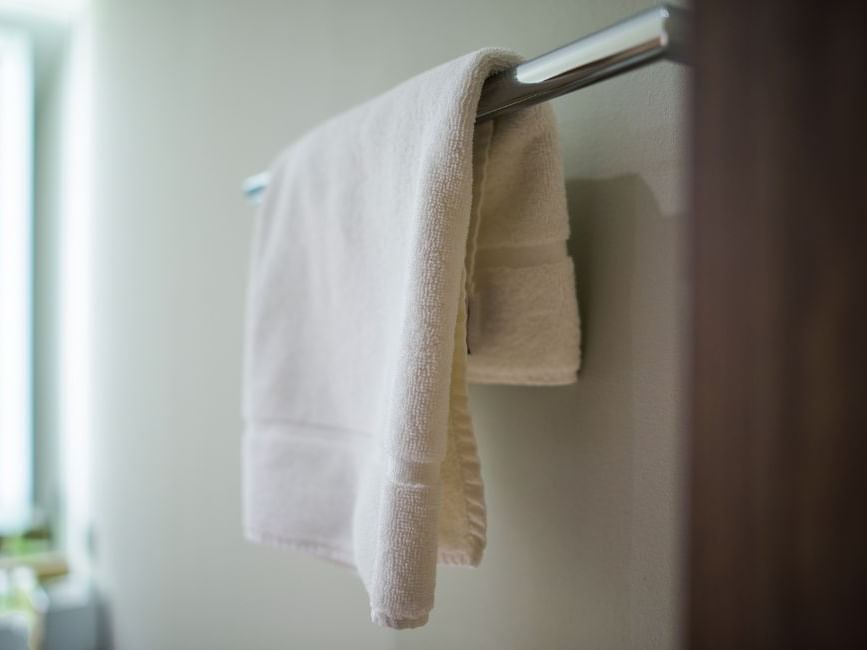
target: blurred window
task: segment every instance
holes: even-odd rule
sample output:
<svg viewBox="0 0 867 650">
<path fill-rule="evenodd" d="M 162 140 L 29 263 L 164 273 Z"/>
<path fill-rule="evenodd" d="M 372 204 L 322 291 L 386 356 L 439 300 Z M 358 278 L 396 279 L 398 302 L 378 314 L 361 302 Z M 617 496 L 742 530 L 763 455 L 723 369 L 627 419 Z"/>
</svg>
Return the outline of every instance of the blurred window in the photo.
<svg viewBox="0 0 867 650">
<path fill-rule="evenodd" d="M 21 532 L 29 523 L 33 494 L 32 362 L 32 185 L 33 131 L 33 69 L 31 45 L 27 34 L 3 28 L 0 32 L 0 535 Z"/>
</svg>

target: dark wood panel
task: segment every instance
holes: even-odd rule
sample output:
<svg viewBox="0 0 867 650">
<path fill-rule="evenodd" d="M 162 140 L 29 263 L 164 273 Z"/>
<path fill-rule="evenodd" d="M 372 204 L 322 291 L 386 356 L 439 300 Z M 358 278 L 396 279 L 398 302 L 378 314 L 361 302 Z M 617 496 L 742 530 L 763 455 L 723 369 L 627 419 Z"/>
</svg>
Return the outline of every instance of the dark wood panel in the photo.
<svg viewBox="0 0 867 650">
<path fill-rule="evenodd" d="M 696 0 L 693 53 L 695 64 L 693 132 L 694 179 L 692 323 L 693 327 L 688 614 L 688 648 L 867 648 L 863 608 L 867 576 L 867 520 L 864 496 L 867 492 L 867 2 L 805 3 L 788 0 Z"/>
</svg>

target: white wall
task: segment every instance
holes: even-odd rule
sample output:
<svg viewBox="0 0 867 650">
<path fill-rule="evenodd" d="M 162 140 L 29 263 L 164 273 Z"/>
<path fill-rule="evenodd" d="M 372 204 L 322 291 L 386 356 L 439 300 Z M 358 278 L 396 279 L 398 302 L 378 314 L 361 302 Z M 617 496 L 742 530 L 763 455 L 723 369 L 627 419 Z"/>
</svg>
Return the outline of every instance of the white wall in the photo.
<svg viewBox="0 0 867 650">
<path fill-rule="evenodd" d="M 585 333 L 585 367 L 577 386 L 553 389 L 478 387 L 472 390 L 490 517 L 489 549 L 479 570 L 441 569 L 435 611 L 425 629 L 398 633 L 371 625 L 364 590 L 352 572 L 298 554 L 259 547 L 241 541 L 239 496 L 239 388 L 242 309 L 252 210 L 238 194 L 241 178 L 263 167 L 278 150 L 317 122 L 433 65 L 485 45 L 504 45 L 532 56 L 648 6 L 628 0 L 505 0 L 255 1 L 102 1 L 96 3 L 95 338 L 94 474 L 96 571 L 110 606 L 112 635 L 119 650 L 319 648 L 671 648 L 677 646 L 680 501 L 679 416 L 683 339 L 682 298 L 684 72 L 667 63 L 556 100 L 561 124 Z"/>
</svg>

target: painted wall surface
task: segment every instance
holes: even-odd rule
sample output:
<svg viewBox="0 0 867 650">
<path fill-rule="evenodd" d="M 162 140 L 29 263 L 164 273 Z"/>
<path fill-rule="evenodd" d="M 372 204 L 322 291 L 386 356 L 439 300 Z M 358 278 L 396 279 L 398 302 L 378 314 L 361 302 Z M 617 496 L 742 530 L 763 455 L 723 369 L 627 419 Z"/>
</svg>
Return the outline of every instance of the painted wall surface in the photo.
<svg viewBox="0 0 867 650">
<path fill-rule="evenodd" d="M 683 353 L 684 104 L 686 72 L 664 63 L 556 100 L 561 128 L 584 332 L 585 365 L 577 385 L 560 388 L 474 387 L 471 394 L 489 505 L 489 548 L 479 570 L 440 569 L 436 608 L 427 627 L 406 633 L 386 630 L 369 623 L 365 590 L 352 572 L 299 554 L 250 545 L 241 536 L 239 467 L 241 330 L 252 210 L 238 192 L 242 178 L 262 168 L 281 148 L 315 124 L 425 69 L 485 45 L 507 46 L 530 56 L 543 52 L 649 6 L 630 0 L 480 0 L 278 1 L 100 1 L 94 6 L 96 143 L 95 156 L 93 492 L 95 571 L 110 608 L 109 630 L 119 650 L 330 648 L 672 648 L 677 646 L 681 501 L 680 417 Z"/>
</svg>

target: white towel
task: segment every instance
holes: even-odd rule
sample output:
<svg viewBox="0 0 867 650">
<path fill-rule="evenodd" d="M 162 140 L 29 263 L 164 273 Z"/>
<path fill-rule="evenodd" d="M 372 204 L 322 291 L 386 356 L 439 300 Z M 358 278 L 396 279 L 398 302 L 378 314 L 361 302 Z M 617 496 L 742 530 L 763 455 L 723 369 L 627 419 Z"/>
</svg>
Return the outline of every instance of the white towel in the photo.
<svg viewBox="0 0 867 650">
<path fill-rule="evenodd" d="M 544 104 L 475 127 L 473 121 L 484 78 L 519 59 L 501 50 L 481 50 L 440 66 L 316 128 L 286 150 L 271 167 L 271 181 L 256 220 L 249 287 L 246 344 L 243 456 L 245 534 L 252 540 L 298 549 L 356 568 L 369 594 L 373 621 L 396 629 L 424 625 L 433 606 L 436 564 L 478 565 L 485 545 L 485 509 L 478 457 L 468 409 L 466 383 L 561 384 L 574 382 L 579 360 L 579 331 L 572 262 L 567 254 L 568 222 L 557 136 L 550 108 Z"/>
</svg>

